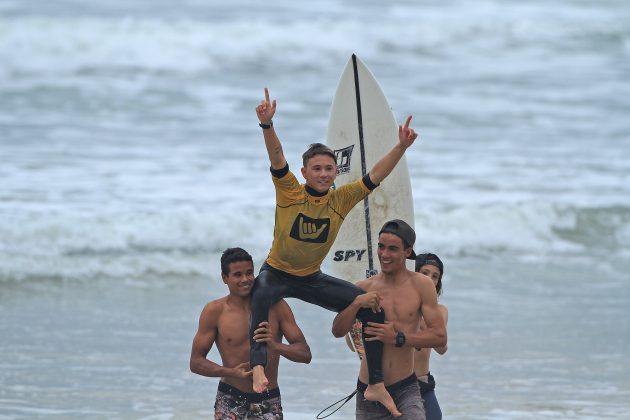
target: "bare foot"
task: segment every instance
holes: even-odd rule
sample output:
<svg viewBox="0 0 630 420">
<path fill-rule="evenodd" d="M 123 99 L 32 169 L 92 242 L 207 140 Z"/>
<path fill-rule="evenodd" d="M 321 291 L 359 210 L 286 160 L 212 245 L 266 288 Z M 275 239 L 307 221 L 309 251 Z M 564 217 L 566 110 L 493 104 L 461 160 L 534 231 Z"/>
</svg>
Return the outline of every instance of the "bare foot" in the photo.
<svg viewBox="0 0 630 420">
<path fill-rule="evenodd" d="M 390 412 L 393 417 L 400 417 L 402 414 L 397 408 L 391 396 L 387 390 L 382 382 L 381 383 L 373 384 L 369 384 L 364 394 L 365 399 L 371 401 L 378 401 Z"/>
<path fill-rule="evenodd" d="M 253 389 L 256 393 L 260 393 L 264 392 L 267 388 L 269 382 L 265 375 L 264 368 L 262 365 L 258 365 L 253 368 Z"/>
</svg>

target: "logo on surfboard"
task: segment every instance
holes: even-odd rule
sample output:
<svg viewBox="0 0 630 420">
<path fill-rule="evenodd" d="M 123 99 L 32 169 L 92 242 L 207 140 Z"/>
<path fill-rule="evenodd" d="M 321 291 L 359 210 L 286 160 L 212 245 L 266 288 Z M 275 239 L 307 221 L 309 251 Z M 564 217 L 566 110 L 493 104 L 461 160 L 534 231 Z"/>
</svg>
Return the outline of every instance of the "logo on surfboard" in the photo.
<svg viewBox="0 0 630 420">
<path fill-rule="evenodd" d="M 343 261 L 361 261 L 362 258 L 367 250 L 365 249 L 349 249 L 347 250 L 339 250 L 334 252 L 334 256 L 333 260 L 338 262 Z"/>
<path fill-rule="evenodd" d="M 355 145 L 352 145 L 342 149 L 334 150 L 336 156 L 337 164 L 337 175 L 348 173 L 351 167 L 351 163 L 352 151 Z"/>
</svg>

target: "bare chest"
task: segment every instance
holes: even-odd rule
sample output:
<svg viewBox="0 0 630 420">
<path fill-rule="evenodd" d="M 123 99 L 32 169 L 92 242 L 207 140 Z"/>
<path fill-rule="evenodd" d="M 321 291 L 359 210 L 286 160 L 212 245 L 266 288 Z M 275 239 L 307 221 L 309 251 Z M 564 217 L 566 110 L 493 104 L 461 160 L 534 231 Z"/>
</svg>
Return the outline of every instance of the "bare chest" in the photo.
<svg viewBox="0 0 630 420">
<path fill-rule="evenodd" d="M 236 347 L 249 346 L 249 312 L 241 311 L 225 311 L 221 316 L 218 323 L 218 335 L 217 339 L 218 345 L 224 348 L 232 348 Z"/>
<path fill-rule="evenodd" d="M 382 298 L 382 306 L 385 312 L 386 320 L 393 322 L 400 327 L 405 326 L 405 327 L 417 329 L 421 318 L 421 299 L 416 289 L 412 287 L 393 287 L 381 288 L 377 291 Z"/>
</svg>

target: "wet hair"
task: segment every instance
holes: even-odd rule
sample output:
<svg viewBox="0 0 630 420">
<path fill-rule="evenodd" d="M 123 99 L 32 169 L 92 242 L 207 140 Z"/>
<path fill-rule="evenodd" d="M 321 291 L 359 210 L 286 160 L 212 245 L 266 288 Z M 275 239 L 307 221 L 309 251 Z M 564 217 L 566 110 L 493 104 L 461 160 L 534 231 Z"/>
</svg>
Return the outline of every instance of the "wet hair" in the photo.
<svg viewBox="0 0 630 420">
<path fill-rule="evenodd" d="M 221 270 L 223 275 L 228 276 L 229 274 L 229 264 L 244 261 L 248 261 L 253 263 L 253 259 L 249 253 L 241 248 L 236 247 L 234 248 L 227 248 L 223 253 L 221 257 Z"/>
<path fill-rule="evenodd" d="M 336 156 L 333 150 L 327 146 L 321 143 L 314 143 L 308 146 L 310 147 L 302 154 L 303 166 L 306 167 L 308 161 L 312 158 L 317 155 L 325 155 L 329 156 L 334 160 L 336 165 Z"/>
<path fill-rule="evenodd" d="M 432 253 L 424 253 L 416 256 L 415 265 L 415 271 L 420 272 L 421 268 L 426 265 L 433 265 L 439 269 L 440 273 L 436 287 L 437 294 L 440 295 L 442 294 L 442 277 L 444 272 L 444 268 L 443 263 L 437 255 Z"/>
</svg>

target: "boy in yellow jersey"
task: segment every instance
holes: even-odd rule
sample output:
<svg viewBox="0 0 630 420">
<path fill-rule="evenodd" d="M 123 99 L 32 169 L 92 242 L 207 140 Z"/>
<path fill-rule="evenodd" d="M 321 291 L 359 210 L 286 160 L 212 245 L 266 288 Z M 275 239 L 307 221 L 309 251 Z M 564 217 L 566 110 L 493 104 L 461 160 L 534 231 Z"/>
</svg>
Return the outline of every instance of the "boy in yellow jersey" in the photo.
<svg viewBox="0 0 630 420">
<path fill-rule="evenodd" d="M 359 295 L 366 292 L 350 282 L 335 278 L 320 272 L 320 266 L 333 243 L 346 215 L 390 174 L 407 149 L 417 139 L 417 134 L 408 126 L 412 116 L 408 117 L 404 126 L 399 126 L 399 143 L 377 163 L 363 178 L 334 190 L 330 190 L 337 175 L 336 157 L 333 151 L 323 144 L 313 144 L 303 155 L 303 166 L 300 170 L 307 183 L 301 185 L 289 168 L 283 152 L 281 143 L 274 129 L 272 119 L 276 110 L 276 100 L 271 101 L 266 87 L 265 98 L 256 108 L 271 166 L 272 179 L 276 190 L 276 209 L 274 239 L 270 252 L 256 280 L 252 296 L 251 308 L 250 337 L 254 336 L 255 326 L 267 320 L 269 308 L 280 298 L 294 297 L 336 312 L 342 311 Z M 400 415 L 392 398 L 385 388 L 381 366 L 383 343 L 378 341 L 365 341 L 365 351 L 369 374 L 369 384 L 364 394 L 366 399 L 380 402 L 396 417 Z M 267 359 L 265 343 L 256 343 L 252 338 L 250 353 L 250 363 L 253 370 L 253 390 L 262 393 L 269 383 L 264 371 Z M 362 308 L 356 316 L 365 326 L 369 322 L 384 323 L 384 314 L 380 309 L 378 294 L 373 297 L 370 308 Z"/>
</svg>

